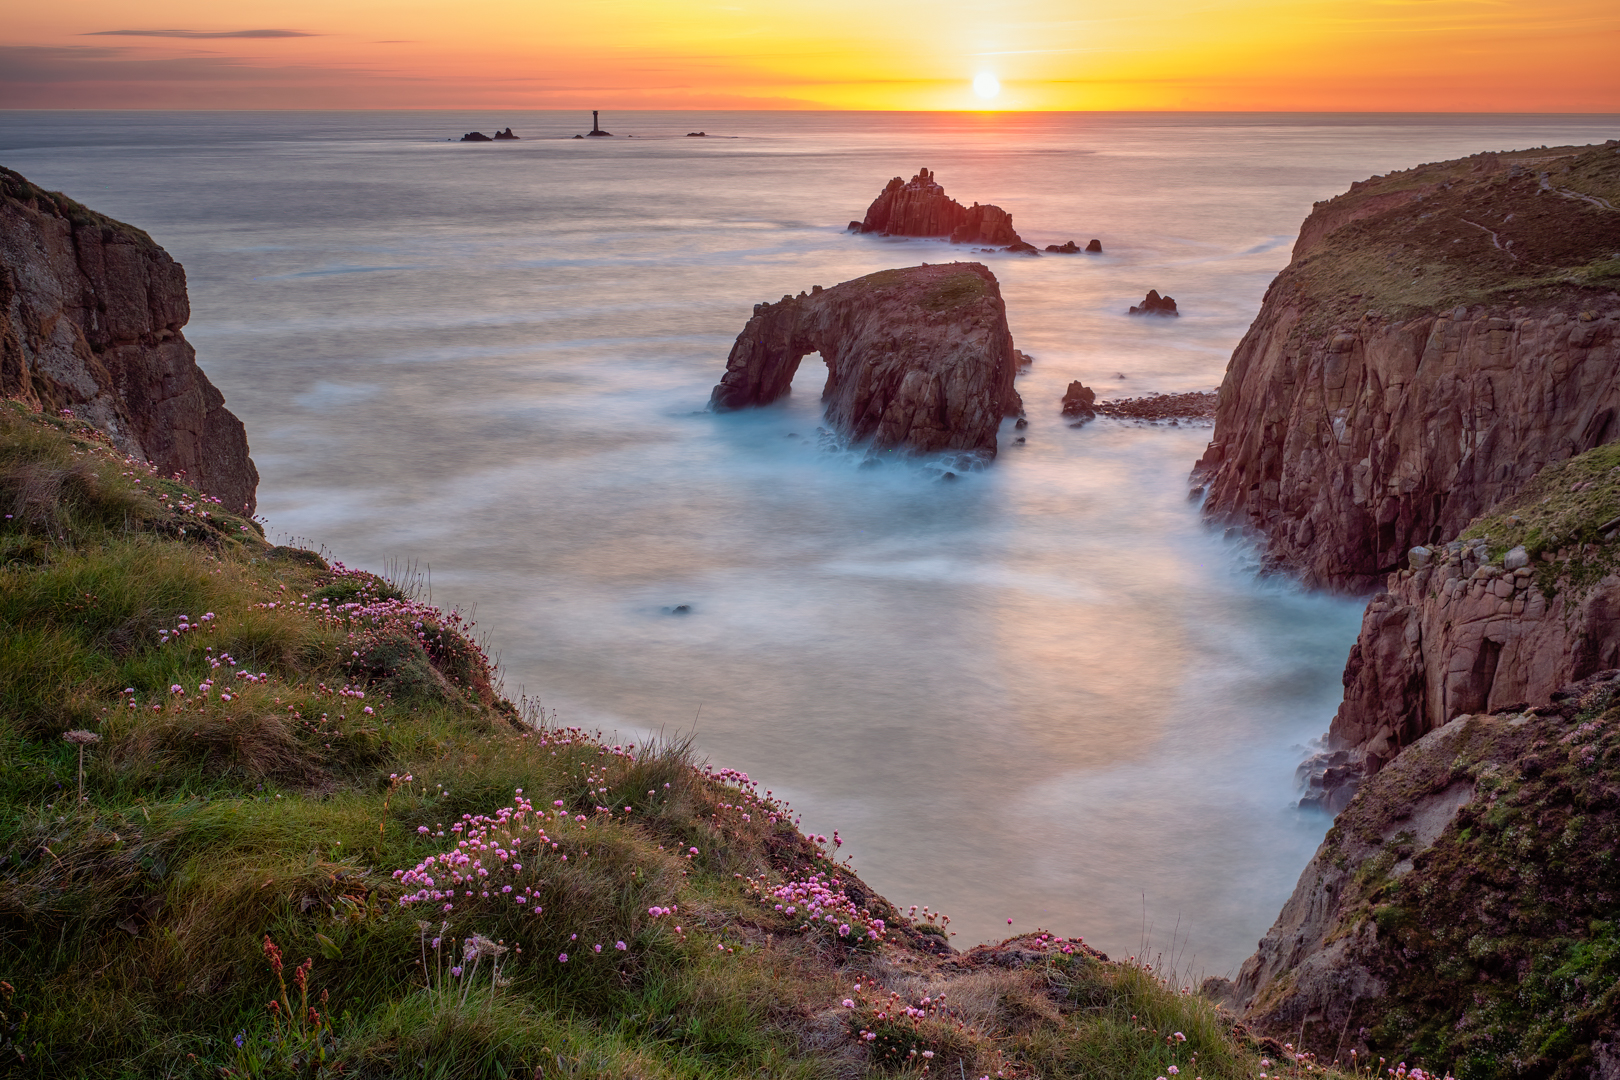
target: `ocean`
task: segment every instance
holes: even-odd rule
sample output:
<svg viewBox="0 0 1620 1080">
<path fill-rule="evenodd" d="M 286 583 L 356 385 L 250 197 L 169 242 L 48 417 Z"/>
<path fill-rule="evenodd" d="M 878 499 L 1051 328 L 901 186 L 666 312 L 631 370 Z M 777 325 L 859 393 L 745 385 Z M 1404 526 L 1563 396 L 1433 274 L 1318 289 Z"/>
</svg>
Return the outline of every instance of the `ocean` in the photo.
<svg viewBox="0 0 1620 1080">
<path fill-rule="evenodd" d="M 1258 575 L 1253 547 L 1203 523 L 1186 481 L 1210 428 L 1099 421 L 1074 430 L 1058 414 L 1065 385 L 1078 378 L 1107 398 L 1214 388 L 1311 206 L 1369 175 L 1489 149 L 1604 141 L 1620 129 L 1614 117 L 1169 114 L 604 113 L 612 139 L 580 139 L 588 114 L 516 112 L 314 113 L 0 112 L 0 164 L 148 231 L 187 267 L 198 360 L 247 426 L 270 537 L 310 543 L 352 566 L 430 574 L 433 602 L 474 611 L 514 697 L 521 692 L 559 722 L 635 739 L 692 736 L 703 759 L 747 772 L 800 811 L 806 831 L 838 836 L 858 873 L 896 904 L 946 912 L 959 947 L 1039 925 L 1119 955 L 1162 954 L 1190 973 L 1232 974 L 1275 916 L 1330 821 L 1296 806 L 1295 769 L 1332 718 L 1362 605 Z M 1016 446 L 1009 420 L 994 464 L 945 483 L 934 461 L 862 469 L 862 453 L 820 433 L 821 362 L 807 357 L 785 403 L 717 416 L 705 404 L 753 304 L 890 267 L 975 258 L 999 277 L 1015 341 L 1035 362 L 1018 383 L 1031 422 Z M 976 255 L 943 242 L 848 235 L 887 179 L 926 166 L 958 201 L 998 203 L 1035 244 L 1101 239 L 1103 256 Z M 1177 298 L 1180 318 L 1144 320 L 1124 314 L 1150 287 Z M 484 145 L 449 140 L 511 125 L 522 140 Z"/>
</svg>

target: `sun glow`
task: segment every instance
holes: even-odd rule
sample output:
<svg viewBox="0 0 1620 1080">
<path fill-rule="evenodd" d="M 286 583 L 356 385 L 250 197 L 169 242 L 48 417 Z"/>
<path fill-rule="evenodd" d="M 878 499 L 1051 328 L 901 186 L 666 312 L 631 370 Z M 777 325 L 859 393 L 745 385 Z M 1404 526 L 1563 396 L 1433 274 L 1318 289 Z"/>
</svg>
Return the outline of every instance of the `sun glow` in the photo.
<svg viewBox="0 0 1620 1080">
<path fill-rule="evenodd" d="M 1612 58 L 1620 48 L 1620 10 L 1614 0 L 1174 0 L 1128 10 L 1096 0 L 881 0 L 826 0 L 811 6 L 728 0 L 715 6 L 680 0 L 609 0 L 546 6 L 523 0 L 468 0 L 456 6 L 352 0 L 243 0 L 227 9 L 198 0 L 72 0 L 64 4 L 15 4 L 0 44 L 0 108 L 465 108 L 490 106 L 548 109 L 1086 109 L 1620 112 L 1620 83 Z M 996 67 L 1017 74 L 1004 89 Z"/>
</svg>

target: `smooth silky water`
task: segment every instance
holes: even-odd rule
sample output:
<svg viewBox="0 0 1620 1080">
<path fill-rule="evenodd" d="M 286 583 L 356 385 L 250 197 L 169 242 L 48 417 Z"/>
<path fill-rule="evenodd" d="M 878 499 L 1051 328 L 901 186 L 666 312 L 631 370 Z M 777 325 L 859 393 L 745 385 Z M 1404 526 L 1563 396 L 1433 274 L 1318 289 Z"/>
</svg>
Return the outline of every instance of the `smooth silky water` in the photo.
<svg viewBox="0 0 1620 1080">
<path fill-rule="evenodd" d="M 1186 479 L 1211 434 L 1207 427 L 1068 426 L 1057 413 L 1064 386 L 1078 377 L 1107 397 L 1213 388 L 1312 205 L 1370 174 L 1489 149 L 1604 140 L 1616 125 L 1601 117 L 606 113 L 613 140 L 564 138 L 589 127 L 585 113 L 11 113 L 0 113 L 0 163 L 148 231 L 188 268 L 198 359 L 247 426 L 271 538 L 309 537 L 349 565 L 431 567 L 434 602 L 470 608 L 500 656 L 508 691 L 537 699 L 562 722 L 637 737 L 694 733 L 700 752 L 791 799 L 809 831 L 840 834 L 861 875 L 892 900 L 948 912 L 960 946 L 1038 924 L 1120 954 L 1163 951 L 1208 974 L 1232 973 L 1270 923 L 1329 822 L 1296 808 L 1295 766 L 1332 717 L 1361 605 L 1257 577 L 1252 550 L 1203 524 Z M 1036 360 L 1018 383 L 1031 419 L 1020 446 L 1008 421 L 994 465 L 947 482 L 929 462 L 871 468 L 818 434 L 824 364 L 807 357 L 789 400 L 772 408 L 714 416 L 705 402 L 754 303 L 890 267 L 977 257 L 999 277 L 1016 343 Z M 928 166 L 958 200 L 999 203 L 1036 244 L 1102 239 L 1103 257 L 981 255 L 943 243 L 856 237 L 843 232 L 890 178 Z M 1176 297 L 1178 320 L 1126 316 L 1150 287 Z M 445 139 L 510 124 L 523 142 L 465 145 Z"/>
</svg>

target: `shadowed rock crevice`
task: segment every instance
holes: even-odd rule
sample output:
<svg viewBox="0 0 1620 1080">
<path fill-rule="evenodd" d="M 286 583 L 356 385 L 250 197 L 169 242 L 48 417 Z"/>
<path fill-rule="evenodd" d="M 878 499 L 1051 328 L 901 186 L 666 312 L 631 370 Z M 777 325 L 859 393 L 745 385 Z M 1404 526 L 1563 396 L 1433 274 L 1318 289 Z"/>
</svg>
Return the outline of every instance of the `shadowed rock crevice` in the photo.
<svg viewBox="0 0 1620 1080">
<path fill-rule="evenodd" d="M 980 263 L 957 263 L 888 270 L 770 304 L 759 304 L 731 350 L 725 375 L 712 393 L 711 408 L 726 410 L 768 404 L 788 394 L 801 359 L 818 351 L 829 368 L 823 397 L 828 425 L 852 441 L 870 441 L 874 449 L 903 449 L 918 452 L 960 450 L 994 457 L 1000 419 L 1020 412 L 1021 400 L 1013 385 L 1016 368 L 1013 344 L 996 278 Z"/>
</svg>

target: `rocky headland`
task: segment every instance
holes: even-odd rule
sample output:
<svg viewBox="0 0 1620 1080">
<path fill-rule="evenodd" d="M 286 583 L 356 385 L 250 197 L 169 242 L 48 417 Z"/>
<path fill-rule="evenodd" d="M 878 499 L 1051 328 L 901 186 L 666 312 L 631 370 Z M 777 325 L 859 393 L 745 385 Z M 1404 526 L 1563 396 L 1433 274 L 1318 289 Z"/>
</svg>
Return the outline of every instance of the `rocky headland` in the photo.
<svg viewBox="0 0 1620 1080">
<path fill-rule="evenodd" d="M 1233 355 L 1220 395 L 1214 438 L 1195 471 L 1195 483 L 1208 485 L 1207 515 L 1252 531 L 1264 540 L 1267 565 L 1296 574 L 1308 585 L 1353 591 L 1369 590 L 1404 563 L 1410 548 L 1454 538 L 1469 521 L 1527 484 L 1543 467 L 1619 437 L 1620 384 L 1613 376 L 1620 349 L 1620 144 L 1490 154 L 1413 168 L 1355 184 L 1348 193 L 1317 205 L 1304 224 L 1290 264 L 1269 287 L 1260 313 Z"/>
<path fill-rule="evenodd" d="M 1212 983 L 1253 1029 L 1326 1057 L 1419 1057 L 1468 1077 L 1619 1077 L 1620 873 L 1612 859 L 1620 825 L 1620 754 L 1611 702 L 1620 683 L 1620 334 L 1620 143 L 1482 155 L 1374 178 L 1317 207 L 1230 366 L 1217 405 L 1215 437 L 1193 477 L 1210 485 L 1206 513 L 1256 534 L 1269 564 L 1318 587 L 1350 591 L 1376 587 L 1344 673 L 1345 696 L 1330 726 L 1328 750 L 1306 765 L 1307 799 L 1339 817 L 1273 928 L 1234 984 Z"/>
<path fill-rule="evenodd" d="M 1467 1078 L 1525 1077 L 1606 1080 L 1620 1074 L 1620 876 L 1614 858 L 1620 836 L 1620 672 L 1611 669 L 1559 690 L 1545 707 L 1458 716 L 1404 748 L 1340 814 L 1276 922 L 1233 983 L 1213 979 L 1203 989 L 1242 1011 L 1246 1025 L 1327 1060 L 1421 1060 Z"/>
<path fill-rule="evenodd" d="M 225 408 L 223 396 L 197 365 L 193 348 L 180 332 L 190 316 L 184 269 L 143 231 L 90 210 L 63 195 L 42 190 L 15 172 L 0 168 L 0 395 L 53 414 L 67 409 L 106 432 L 121 452 L 154 464 L 164 476 L 179 473 L 234 512 L 252 515 L 258 478 L 241 421 Z"/>
<path fill-rule="evenodd" d="M 876 449 L 927 452 L 955 450 L 993 458 L 1001 419 L 1020 412 L 1021 400 L 1013 385 L 1018 365 L 996 277 L 980 263 L 952 263 L 887 270 L 771 303 L 759 304 L 731 350 L 725 374 L 711 395 L 711 407 L 724 410 L 769 404 L 788 393 L 802 357 L 819 351 L 830 373 L 822 395 L 828 424 L 842 436 Z"/>
</svg>

